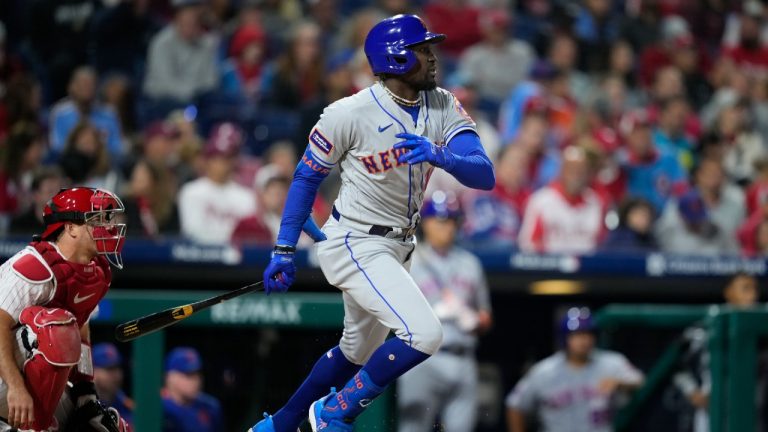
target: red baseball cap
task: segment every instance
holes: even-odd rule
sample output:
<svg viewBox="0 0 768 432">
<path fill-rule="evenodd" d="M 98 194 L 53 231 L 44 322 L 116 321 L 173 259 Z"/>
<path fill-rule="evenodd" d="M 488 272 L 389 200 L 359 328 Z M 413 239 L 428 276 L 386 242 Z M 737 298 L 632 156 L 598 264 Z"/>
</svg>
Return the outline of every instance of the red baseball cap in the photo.
<svg viewBox="0 0 768 432">
<path fill-rule="evenodd" d="M 230 122 L 225 122 L 219 124 L 214 127 L 211 133 L 204 149 L 204 155 L 208 157 L 215 156 L 234 157 L 238 155 L 244 138 L 243 133 L 241 128 L 235 124 Z"/>
</svg>

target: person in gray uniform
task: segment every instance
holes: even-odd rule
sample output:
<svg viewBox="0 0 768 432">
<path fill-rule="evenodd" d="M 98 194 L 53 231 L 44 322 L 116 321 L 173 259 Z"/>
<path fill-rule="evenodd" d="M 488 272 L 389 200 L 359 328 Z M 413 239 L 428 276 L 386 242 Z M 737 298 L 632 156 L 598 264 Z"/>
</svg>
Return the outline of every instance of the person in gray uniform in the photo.
<svg viewBox="0 0 768 432">
<path fill-rule="evenodd" d="M 443 169 L 467 187 L 491 191 L 495 183 L 494 171 L 477 134 L 476 125 L 453 94 L 437 86 L 437 58 L 432 47 L 447 37 L 430 31 L 417 15 L 395 15 L 376 24 L 366 38 L 364 51 L 379 82 L 327 106 L 308 136 L 308 146 L 296 170 L 287 197 L 275 248 L 263 275 L 265 293 L 285 292 L 296 279 L 295 250 L 301 229 L 310 221 L 310 210 L 321 181 L 338 165 L 342 184 L 328 221 L 315 237 L 322 240 L 316 246 L 319 266 L 328 282 L 341 291 L 344 305 L 344 329 L 339 344 L 322 354 L 308 376 L 282 408 L 250 428 L 252 432 L 294 432 L 307 416 L 313 432 L 353 432 L 356 418 L 396 379 L 437 352 L 443 337 L 442 325 L 409 273 L 415 233 L 427 184 L 435 169 Z"/>
<path fill-rule="evenodd" d="M 467 432 L 473 430 L 476 422 L 477 398 L 477 368 L 474 354 L 478 335 L 488 330 L 493 325 L 489 291 L 480 261 L 472 254 L 454 244 L 460 216 L 458 201 L 451 194 L 437 190 L 421 209 L 424 242 L 417 246 L 413 255 L 411 274 L 443 325 L 443 342 L 438 352 L 429 359 L 403 375 L 398 381 L 399 432 L 431 432 L 437 420 L 443 432 Z"/>
<path fill-rule="evenodd" d="M 560 329 L 562 349 L 534 365 L 518 383 L 506 399 L 508 427 L 508 432 L 526 432 L 526 417 L 536 416 L 542 432 L 612 432 L 612 417 L 619 393 L 632 390 L 640 386 L 644 379 L 643 374 L 621 353 L 595 348 L 594 324 L 587 308 L 571 308 L 562 321 Z"/>
</svg>

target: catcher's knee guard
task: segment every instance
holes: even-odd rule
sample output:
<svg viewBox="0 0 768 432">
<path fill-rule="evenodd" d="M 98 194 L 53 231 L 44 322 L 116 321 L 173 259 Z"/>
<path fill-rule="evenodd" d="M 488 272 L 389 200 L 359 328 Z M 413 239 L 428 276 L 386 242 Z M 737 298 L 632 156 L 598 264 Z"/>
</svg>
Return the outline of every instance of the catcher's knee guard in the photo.
<svg viewBox="0 0 768 432">
<path fill-rule="evenodd" d="M 79 328 L 74 315 L 63 309 L 52 309 L 38 306 L 24 308 L 18 321 L 24 326 L 21 330 L 23 343 L 28 354 L 22 369 L 27 387 L 34 401 L 34 430 L 45 430 L 52 425 L 56 408 L 64 392 L 72 366 L 76 365 L 80 357 L 81 339 Z"/>
</svg>

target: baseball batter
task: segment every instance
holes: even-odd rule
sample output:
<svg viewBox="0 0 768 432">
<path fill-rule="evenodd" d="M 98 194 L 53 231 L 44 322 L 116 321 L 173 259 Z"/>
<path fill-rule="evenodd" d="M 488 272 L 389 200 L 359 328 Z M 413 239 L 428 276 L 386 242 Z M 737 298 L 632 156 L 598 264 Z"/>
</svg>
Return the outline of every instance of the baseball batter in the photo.
<svg viewBox="0 0 768 432">
<path fill-rule="evenodd" d="M 477 414 L 477 367 L 474 353 L 477 342 L 477 334 L 488 330 L 491 325 L 491 308 L 489 291 L 480 261 L 468 251 L 454 245 L 455 238 L 461 213 L 455 197 L 442 191 L 435 191 L 422 208 L 422 227 L 425 242 L 420 242 L 414 253 L 411 274 L 443 324 L 443 342 L 438 352 L 426 361 L 407 372 L 398 380 L 399 432 L 423 432 L 432 431 L 436 420 L 440 418 L 440 430 L 447 432 L 465 432 L 474 430 Z"/>
<path fill-rule="evenodd" d="M 526 432 L 526 415 L 538 417 L 541 432 L 609 432 L 613 430 L 612 423 L 617 391 L 633 389 L 642 385 L 643 375 L 619 352 L 594 349 L 595 339 L 593 332 L 595 327 L 587 309 L 571 308 L 559 327 L 564 349 L 535 364 L 509 395 L 506 400 L 509 432 Z"/>
<path fill-rule="evenodd" d="M 112 274 L 110 264 L 122 269 L 120 252 L 124 241 L 125 225 L 116 223 L 115 215 L 125 209 L 119 199 L 109 191 L 87 188 L 74 188 L 60 191 L 45 205 L 43 217 L 46 227 L 41 236 L 0 266 L 0 402 L 0 431 L 32 430 L 37 431 L 80 431 L 123 432 L 130 429 L 113 408 L 107 409 L 98 401 L 94 384 L 88 320 L 109 288 Z M 66 392 L 68 380 L 73 386 Z"/>
<path fill-rule="evenodd" d="M 474 123 L 451 93 L 436 87 L 437 60 L 431 46 L 445 39 L 445 35 L 429 32 L 421 19 L 414 15 L 398 15 L 381 21 L 367 34 L 364 51 L 379 82 L 328 106 L 309 135 L 309 145 L 294 175 L 273 256 L 264 273 L 265 291 L 286 291 L 295 278 L 294 249 L 303 224 L 307 221 L 318 186 L 336 165 L 341 169 L 342 185 L 330 219 L 322 229 L 327 239 L 319 243 L 317 249 L 320 266 L 328 281 L 342 291 L 345 308 L 344 331 L 340 343 L 321 356 L 308 377 L 283 408 L 255 425 L 251 431 L 295 431 L 308 414 L 313 431 L 352 431 L 355 419 L 395 379 L 436 352 L 442 341 L 442 325 L 409 273 L 410 259 L 415 246 L 414 237 L 425 188 L 434 168 L 444 169 L 470 188 L 492 189 L 494 182 L 493 168 L 477 136 Z M 332 386 L 341 388 L 323 397 Z M 391 331 L 396 337 L 385 340 Z"/>
</svg>

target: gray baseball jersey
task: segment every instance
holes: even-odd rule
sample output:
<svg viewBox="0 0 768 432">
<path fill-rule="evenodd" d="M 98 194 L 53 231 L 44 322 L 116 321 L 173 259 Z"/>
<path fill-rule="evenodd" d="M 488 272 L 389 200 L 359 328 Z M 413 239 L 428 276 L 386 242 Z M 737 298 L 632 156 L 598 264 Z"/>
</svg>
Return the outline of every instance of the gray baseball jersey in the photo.
<svg viewBox="0 0 768 432">
<path fill-rule="evenodd" d="M 403 139 L 395 138 L 396 134 L 406 132 L 424 136 L 437 145 L 443 145 L 460 132 L 467 130 L 475 131 L 475 123 L 452 94 L 441 88 L 421 92 L 422 102 L 417 122 L 391 99 L 381 83 L 377 83 L 349 97 L 340 100 L 328 106 L 309 135 L 310 149 L 315 160 L 329 168 L 340 165 L 342 185 L 335 206 L 343 217 L 365 224 L 407 228 L 417 223 L 425 189 L 434 166 L 426 163 L 411 166 L 398 163 L 397 158 L 406 150 L 393 150 L 393 145 Z"/>
<path fill-rule="evenodd" d="M 617 379 L 623 382 L 640 382 L 644 376 L 620 353 L 595 349 L 586 366 L 577 369 L 567 363 L 565 354 L 561 351 L 537 363 L 516 386 L 507 398 L 506 405 L 524 412 L 538 415 L 543 432 L 611 432 L 612 426 L 613 398 L 598 391 L 598 384 L 606 378 Z"/>
<path fill-rule="evenodd" d="M 370 225 L 378 225 L 400 229 L 413 227 L 417 222 L 425 188 L 433 168 L 430 164 L 409 165 L 396 162 L 400 153 L 392 148 L 400 139 L 394 135 L 404 132 L 425 136 L 434 143 L 443 145 L 461 131 L 474 129 L 474 123 L 451 93 L 442 89 L 421 92 L 421 103 L 417 122 L 388 95 L 382 84 L 377 83 L 351 96 L 336 102 L 327 107 L 309 136 L 309 148 L 315 161 L 329 169 L 338 164 L 341 170 L 342 186 L 334 205 L 340 214 L 340 220 L 331 217 L 323 228 L 327 240 L 316 244 L 318 261 L 327 281 L 342 290 L 345 308 L 344 330 L 339 346 L 347 358 L 354 363 L 363 365 L 384 340 L 390 331 L 414 348 L 428 354 L 436 352 L 442 340 L 442 330 L 440 322 L 409 273 L 410 259 L 414 246 L 413 237 L 387 238 L 369 234 Z"/>
<path fill-rule="evenodd" d="M 425 243 L 418 246 L 413 256 L 411 274 L 424 295 L 430 303 L 443 324 L 443 346 L 465 348 L 471 349 L 475 348 L 477 338 L 474 332 L 477 322 L 476 315 L 478 311 L 491 311 L 489 290 L 480 261 L 471 253 L 458 247 L 454 247 L 444 256 Z"/>
</svg>

